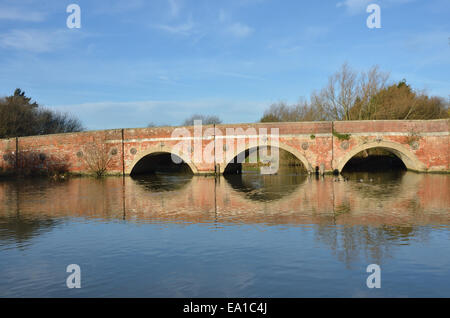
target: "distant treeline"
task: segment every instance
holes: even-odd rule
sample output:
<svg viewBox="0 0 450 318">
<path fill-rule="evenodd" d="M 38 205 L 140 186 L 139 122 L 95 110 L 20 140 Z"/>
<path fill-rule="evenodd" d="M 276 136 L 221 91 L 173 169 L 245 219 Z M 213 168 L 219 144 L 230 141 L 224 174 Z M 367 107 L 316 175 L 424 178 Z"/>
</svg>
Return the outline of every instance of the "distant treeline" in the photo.
<svg viewBox="0 0 450 318">
<path fill-rule="evenodd" d="M 66 113 L 56 112 L 45 108 L 36 103 L 31 101 L 31 98 L 27 97 L 21 89 L 16 89 L 13 95 L 2 98 L 0 98 L 0 138 L 5 138 L 38 135 L 58 133 L 75 132 L 83 130 L 81 122 L 76 118 Z"/>
<path fill-rule="evenodd" d="M 424 92 L 416 91 L 404 80 L 397 83 L 389 81 L 389 73 L 381 72 L 376 65 L 365 72 L 358 73 L 352 69 L 345 63 L 339 71 L 329 77 L 327 85 L 318 91 L 314 91 L 311 95 L 309 101 L 305 100 L 293 105 L 289 105 L 283 102 L 272 104 L 265 112 L 260 122 L 314 121 L 361 120 L 406 120 L 421 119 L 426 120 L 431 119 L 450 118 L 449 101 L 441 97 L 429 96 Z"/>
</svg>

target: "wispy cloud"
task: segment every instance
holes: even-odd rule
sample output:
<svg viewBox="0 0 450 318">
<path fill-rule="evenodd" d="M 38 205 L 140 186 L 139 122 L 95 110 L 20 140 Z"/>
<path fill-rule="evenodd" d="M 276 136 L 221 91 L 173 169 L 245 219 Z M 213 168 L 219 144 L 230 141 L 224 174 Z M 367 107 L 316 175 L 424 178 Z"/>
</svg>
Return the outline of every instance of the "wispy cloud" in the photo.
<svg viewBox="0 0 450 318">
<path fill-rule="evenodd" d="M 29 8 L 23 9 L 16 7 L 7 7 L 1 6 L 0 9 L 0 20 L 22 21 L 27 22 L 40 22 L 44 20 L 45 18 L 45 13 L 36 11 L 30 11 Z"/>
<path fill-rule="evenodd" d="M 233 20 L 230 13 L 225 10 L 221 8 L 218 14 L 218 20 L 221 25 L 221 27 L 225 34 L 233 36 L 233 37 L 242 38 L 248 37 L 250 35 L 254 32 L 253 28 L 243 23 L 239 22 Z"/>
<path fill-rule="evenodd" d="M 226 33 L 230 34 L 236 37 L 243 38 L 248 36 L 252 34 L 253 33 L 253 29 L 250 27 L 242 23 L 236 22 L 228 26 L 225 28 Z"/>
<path fill-rule="evenodd" d="M 49 52 L 64 48 L 71 43 L 75 39 L 79 39 L 81 33 L 77 31 L 75 37 L 73 33 L 66 29 L 53 30 L 39 29 L 14 29 L 0 34 L 0 47 L 35 53 L 42 53 Z"/>
<path fill-rule="evenodd" d="M 27 29 L 29 30 L 12 30 L 6 33 L 0 35 L 0 45 L 4 48 L 10 48 L 40 53 L 52 51 L 53 49 L 61 44 L 59 39 L 57 39 L 61 33 L 45 32 L 37 30 Z"/>
<path fill-rule="evenodd" d="M 180 22 L 181 3 L 177 0 L 168 0 L 169 10 L 169 14 L 170 18 L 163 23 L 158 24 L 153 26 L 156 28 L 172 34 L 185 35 L 189 35 L 193 32 L 195 25 L 190 14 L 188 18 L 184 23 Z M 177 17 L 176 22 L 175 20 Z"/>
<path fill-rule="evenodd" d="M 242 73 L 232 72 L 217 72 L 217 75 L 221 75 L 229 77 L 233 77 L 241 79 L 260 80 L 264 80 L 264 78 L 258 76 L 250 75 Z"/>
<path fill-rule="evenodd" d="M 184 35 L 188 35 L 191 34 L 194 27 L 194 24 L 190 18 L 186 23 L 179 24 L 175 25 L 163 24 L 156 25 L 156 28 L 160 29 L 167 32 L 174 34 Z"/>
<path fill-rule="evenodd" d="M 237 38 L 244 38 L 249 36 L 254 32 L 253 28 L 241 22 L 233 21 L 230 14 L 226 11 L 222 9 L 219 10 L 217 18 L 218 24 L 212 25 L 201 19 L 199 23 L 194 23 L 191 14 L 184 24 L 181 22 L 180 11 L 181 6 L 180 3 L 173 0 L 169 0 L 170 10 L 170 14 L 171 18 L 179 18 L 175 20 L 171 19 L 162 23 L 154 25 L 153 27 L 172 34 L 189 36 L 194 35 L 200 35 L 200 39 L 207 34 L 211 34 L 217 32 L 222 35 L 231 36 Z"/>
</svg>

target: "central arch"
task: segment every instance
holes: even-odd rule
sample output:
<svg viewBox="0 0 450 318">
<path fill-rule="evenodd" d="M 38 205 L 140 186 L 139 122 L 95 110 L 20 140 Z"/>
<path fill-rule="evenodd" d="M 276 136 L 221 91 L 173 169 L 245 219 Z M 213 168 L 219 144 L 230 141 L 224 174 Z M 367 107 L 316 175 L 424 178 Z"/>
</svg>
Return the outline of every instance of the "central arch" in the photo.
<svg viewBox="0 0 450 318">
<path fill-rule="evenodd" d="M 132 174 L 133 170 L 140 161 L 147 157 L 155 156 L 163 154 L 168 155 L 172 155 L 172 153 L 168 151 L 164 151 L 159 148 L 155 149 L 151 148 L 153 149 L 148 149 L 139 153 L 134 159 L 130 165 L 126 167 L 125 172 L 125 174 L 130 175 Z M 183 162 L 179 164 L 185 164 L 189 167 L 193 174 L 198 174 L 198 170 L 196 166 L 189 160 L 188 160 L 182 155 L 177 154 L 176 156 L 182 159 Z"/>
<path fill-rule="evenodd" d="M 283 150 L 293 155 L 301 162 L 308 173 L 312 173 L 313 172 L 312 167 L 311 165 L 303 154 L 295 148 L 280 142 L 279 141 L 278 145 L 272 145 L 269 143 L 262 143 L 257 145 L 257 147 L 275 147 Z M 223 174 L 229 164 L 232 164 L 235 159 L 240 153 L 249 151 L 256 147 L 255 146 L 255 145 L 246 144 L 244 149 L 239 149 L 240 152 L 235 155 L 231 160 L 226 162 L 225 164 L 220 166 L 220 173 Z"/>
<path fill-rule="evenodd" d="M 387 141 L 377 141 L 360 145 L 354 148 L 345 154 L 339 161 L 337 167 L 338 171 L 341 172 L 349 160 L 356 155 L 361 152 L 365 150 L 376 148 L 380 148 L 388 151 L 392 153 L 398 157 L 404 164 L 408 170 L 421 171 L 426 171 L 426 166 L 421 162 L 418 159 L 411 151 L 404 146 L 398 143 Z"/>
</svg>

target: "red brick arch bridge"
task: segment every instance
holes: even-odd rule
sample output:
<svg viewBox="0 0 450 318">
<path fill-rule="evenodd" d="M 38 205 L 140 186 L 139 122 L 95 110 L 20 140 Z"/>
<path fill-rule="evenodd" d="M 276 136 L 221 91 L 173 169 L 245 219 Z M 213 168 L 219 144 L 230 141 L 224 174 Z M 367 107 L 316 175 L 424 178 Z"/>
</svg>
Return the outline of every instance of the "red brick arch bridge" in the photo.
<svg viewBox="0 0 450 318">
<path fill-rule="evenodd" d="M 101 151 L 107 154 L 107 174 L 131 174 L 138 164 L 154 155 L 175 153 L 174 149 L 180 149 L 176 153 L 190 168 L 194 174 L 204 174 L 223 173 L 228 165 L 238 154 L 255 146 L 254 141 L 258 142 L 257 146 L 275 146 L 292 154 L 300 160 L 309 172 L 319 170 L 326 173 L 336 171 L 341 171 L 349 160 L 361 151 L 374 148 L 381 148 L 391 152 L 401 159 L 408 169 L 420 172 L 450 172 L 449 126 L 450 120 L 412 121 L 357 121 L 323 122 L 265 123 L 202 126 L 200 132 L 198 127 L 160 127 L 129 129 L 120 129 L 13 138 L 0 140 L 0 174 L 22 169 L 50 169 L 61 167 L 72 173 L 89 173 L 92 169 L 86 157 L 92 156 L 88 149 L 98 149 L 94 156 L 101 156 Z"/>
</svg>

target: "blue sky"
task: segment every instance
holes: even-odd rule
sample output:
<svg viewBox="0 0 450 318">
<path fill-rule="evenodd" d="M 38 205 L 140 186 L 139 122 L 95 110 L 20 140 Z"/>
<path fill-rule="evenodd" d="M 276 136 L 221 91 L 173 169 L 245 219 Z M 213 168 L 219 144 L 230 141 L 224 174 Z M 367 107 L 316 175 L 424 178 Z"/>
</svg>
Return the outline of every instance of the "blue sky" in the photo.
<svg viewBox="0 0 450 318">
<path fill-rule="evenodd" d="M 53 109 L 68 111 L 80 118 L 87 129 L 143 127 L 150 123 L 176 125 L 193 113 L 217 115 L 226 123 L 256 122 L 271 103 L 280 101 L 295 102 L 325 85 L 328 77 L 347 61 L 355 70 L 366 70 L 377 63 L 383 71 L 390 71 L 392 80 L 407 79 L 416 89 L 426 89 L 428 93 L 447 97 L 450 93 L 450 0 L 326 0 L 322 1 L 276 0 L 122 0 L 97 1 L 0 0 L 0 95 L 10 95 L 17 86 L 41 104 Z M 381 29 L 368 29 L 366 8 L 371 2 L 381 6 Z M 73 2 L 81 7 L 81 29 L 68 29 L 66 7 Z"/>
</svg>

